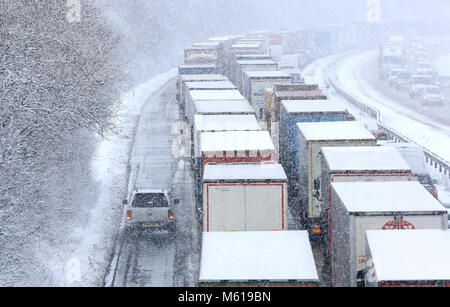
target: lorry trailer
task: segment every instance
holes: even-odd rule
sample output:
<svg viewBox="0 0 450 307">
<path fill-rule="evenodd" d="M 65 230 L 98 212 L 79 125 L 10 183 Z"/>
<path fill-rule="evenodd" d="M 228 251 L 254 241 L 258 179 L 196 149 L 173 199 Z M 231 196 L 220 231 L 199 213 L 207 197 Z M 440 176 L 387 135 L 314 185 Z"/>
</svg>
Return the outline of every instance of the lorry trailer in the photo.
<svg viewBox="0 0 450 307">
<path fill-rule="evenodd" d="M 255 115 L 204 115 L 196 114 L 194 120 L 193 139 L 192 146 L 192 155 L 195 159 L 199 159 L 200 155 L 200 139 L 201 133 L 206 132 L 235 131 L 260 131 L 261 129 L 256 119 Z"/>
<path fill-rule="evenodd" d="M 349 116 L 348 110 L 341 104 L 335 101 L 327 100 L 289 100 L 281 102 L 281 119 L 279 131 L 273 130 L 275 136 L 278 132 L 279 145 L 280 149 L 279 152 L 281 164 L 284 166 L 290 179 L 290 193 L 297 182 L 297 171 L 298 167 L 297 152 L 297 133 L 296 124 L 302 122 L 319 122 L 342 121 L 347 121 Z"/>
<path fill-rule="evenodd" d="M 190 91 L 199 90 L 234 90 L 237 88 L 236 87 L 233 83 L 228 80 L 220 80 L 218 81 L 209 81 L 189 82 L 185 82 L 184 85 L 184 91 L 182 94 L 183 96 L 182 101 L 185 102 L 187 97 L 188 97 Z"/>
<path fill-rule="evenodd" d="M 287 230 L 288 226 L 287 220 L 288 212 L 287 177 L 281 165 L 277 163 L 258 163 L 254 164 L 232 164 L 206 165 L 202 181 L 203 209 L 202 213 L 203 219 L 203 232 L 220 231 L 274 231 Z"/>
<path fill-rule="evenodd" d="M 365 231 L 370 230 L 385 230 L 448 229 L 448 214 L 446 209 L 417 182 L 336 182 L 331 184 L 330 226 L 331 236 L 331 269 L 332 285 L 338 287 L 355 287 L 363 280 L 366 266 L 365 241 Z"/>
<path fill-rule="evenodd" d="M 281 101 L 290 100 L 327 100 L 327 96 L 320 90 L 318 84 L 275 84 L 273 87 L 272 103 L 270 105 L 266 106 L 266 110 L 269 110 L 271 116 L 267 116 L 269 121 L 279 123 L 280 121 Z"/>
<path fill-rule="evenodd" d="M 227 100 L 232 101 L 241 100 L 245 100 L 245 99 L 238 90 L 191 90 L 186 98 L 185 107 L 185 113 L 188 122 L 192 128 L 195 113 L 194 112 L 194 106 L 196 101 L 225 101 Z"/>
<path fill-rule="evenodd" d="M 278 71 L 248 71 L 244 73 L 243 91 L 244 95 L 248 100 L 257 113 L 257 117 L 259 121 L 264 122 L 266 117 L 264 108 L 265 104 L 264 101 L 265 89 L 270 88 L 274 86 L 274 84 L 292 84 L 292 76 L 284 72 Z"/>
<path fill-rule="evenodd" d="M 322 235 L 323 231 L 320 227 L 322 206 L 321 205 L 320 190 L 321 183 L 320 178 L 322 174 L 322 158 L 321 149 L 324 147 L 367 146 L 376 146 L 376 142 L 375 138 L 361 123 L 354 121 L 340 121 L 336 122 L 309 122 L 297 123 L 297 147 L 298 179 L 298 193 L 293 196 L 299 196 L 299 203 L 297 207 L 299 213 L 302 221 L 309 231 L 314 239 L 323 239 Z"/>
<path fill-rule="evenodd" d="M 222 75 L 218 74 L 203 74 L 199 75 L 181 75 L 179 76 L 179 80 L 177 82 L 177 100 L 180 105 L 182 111 L 183 109 L 184 111 L 185 95 L 184 97 L 185 89 L 185 84 L 189 82 L 203 82 L 222 81 L 226 81 L 229 79 L 228 78 Z"/>
<path fill-rule="evenodd" d="M 194 111 L 196 115 L 255 115 L 256 113 L 250 105 L 247 100 L 223 100 L 219 101 L 195 101 Z"/>
<path fill-rule="evenodd" d="M 242 91 L 243 89 L 243 83 L 244 73 L 248 71 L 278 71 L 278 64 L 269 58 L 268 60 L 238 60 L 236 63 L 236 74 L 235 79 L 239 90 Z"/>
<path fill-rule="evenodd" d="M 200 148 L 201 160 L 200 178 L 203 173 L 204 165 L 209 164 L 246 163 L 257 163 L 271 161 L 277 161 L 275 149 L 267 131 L 226 131 L 222 132 L 206 132 L 201 134 L 200 139 Z"/>
<path fill-rule="evenodd" d="M 322 174 L 320 178 L 320 190 L 314 192 L 320 194 L 322 210 L 321 227 L 327 247 L 329 247 L 329 227 L 328 222 L 330 219 L 329 213 L 331 183 L 338 182 L 378 182 L 411 181 L 411 168 L 399 153 L 395 149 L 376 146 L 364 147 L 359 146 L 355 147 L 322 147 Z"/>
<path fill-rule="evenodd" d="M 450 269 L 448 265 L 448 260 L 450 256 L 450 232 L 442 230 L 396 230 L 388 232 L 380 230 L 371 230 L 366 232 L 366 255 L 367 259 L 366 266 L 365 287 L 450 287 Z"/>
<path fill-rule="evenodd" d="M 287 232 L 203 232 L 199 283 L 199 287 L 319 287 L 319 279 L 311 246 L 306 231 L 291 231 Z"/>
</svg>

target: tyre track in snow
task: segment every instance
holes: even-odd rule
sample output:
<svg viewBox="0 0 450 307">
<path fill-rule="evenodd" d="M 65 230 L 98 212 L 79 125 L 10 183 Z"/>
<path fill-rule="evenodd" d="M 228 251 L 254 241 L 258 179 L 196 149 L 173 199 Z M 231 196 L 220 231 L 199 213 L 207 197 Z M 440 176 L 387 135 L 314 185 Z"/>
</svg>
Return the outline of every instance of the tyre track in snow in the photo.
<svg viewBox="0 0 450 307">
<path fill-rule="evenodd" d="M 171 133 L 172 127 L 179 120 L 178 107 L 175 101 L 175 80 L 172 79 L 150 98 L 144 106 L 140 117 L 133 148 L 131 161 L 132 175 L 138 165 L 140 172 L 144 172 L 146 176 L 138 178 L 138 182 L 150 188 L 156 188 L 173 189 L 174 198 L 180 199 L 180 204 L 175 209 L 177 228 L 176 234 L 170 234 L 162 232 L 154 232 L 123 229 L 120 251 L 116 265 L 113 269 L 115 273 L 110 285 L 121 287 L 137 287 L 141 286 L 155 287 L 190 286 L 195 284 L 195 273 L 197 269 L 199 248 L 194 239 L 198 237 L 195 232 L 196 221 L 194 220 L 192 208 L 193 204 L 190 186 L 192 179 L 190 172 L 190 167 L 178 164 L 176 159 L 171 153 L 171 146 L 176 136 Z"/>
</svg>

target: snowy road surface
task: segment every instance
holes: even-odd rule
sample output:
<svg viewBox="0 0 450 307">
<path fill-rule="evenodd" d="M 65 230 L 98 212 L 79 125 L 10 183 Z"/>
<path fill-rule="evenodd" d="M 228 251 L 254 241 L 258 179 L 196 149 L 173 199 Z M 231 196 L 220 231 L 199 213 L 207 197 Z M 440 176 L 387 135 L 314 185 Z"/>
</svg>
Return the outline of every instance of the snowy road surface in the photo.
<svg viewBox="0 0 450 307">
<path fill-rule="evenodd" d="M 445 160 L 450 161 L 450 153 L 447 149 L 450 148 L 450 127 L 447 122 L 450 111 L 449 107 L 428 110 L 422 107 L 415 101 L 412 102 L 400 96 L 394 97 L 393 93 L 382 87 L 376 82 L 377 74 L 373 64 L 376 58 L 376 52 L 370 51 L 351 55 L 338 62 L 336 66 L 331 70 L 337 82 L 342 89 L 364 103 L 377 109 L 381 112 L 383 124 L 404 135 L 416 143 L 421 145 Z"/>
<path fill-rule="evenodd" d="M 306 78 L 319 83 L 330 99 L 336 100 L 346 104 L 350 112 L 369 129 L 377 129 L 377 122 L 351 104 L 330 87 L 327 80 L 329 74 L 345 91 L 368 105 L 376 108 L 382 112 L 382 121 L 390 127 L 408 137 L 415 142 L 443 157 L 449 157 L 450 139 L 450 131 L 448 126 L 434 121 L 419 112 L 409 108 L 407 101 L 394 95 L 389 97 L 391 89 L 378 81 L 378 74 L 372 64 L 377 53 L 371 52 L 355 53 L 353 52 L 342 55 L 332 56 L 318 60 L 308 67 L 304 72 Z M 435 168 L 428 165 L 430 173 L 434 179 L 438 180 L 439 197 L 442 202 L 450 204 L 450 187 L 448 177 L 438 172 Z"/>
<path fill-rule="evenodd" d="M 178 162 L 171 152 L 171 146 L 176 136 L 172 134 L 173 127 L 179 120 L 178 106 L 175 101 L 175 80 L 172 79 L 151 97 L 147 101 L 142 111 L 133 147 L 131 163 L 132 170 L 129 193 L 135 184 L 152 188 L 160 188 L 173 189 L 174 198 L 180 199 L 180 204 L 175 210 L 177 221 L 177 233 L 175 237 L 165 233 L 156 233 L 131 230 L 124 230 L 120 247 L 120 255 L 114 269 L 113 286 L 196 286 L 199 268 L 200 246 L 199 239 L 201 235 L 195 215 L 194 180 L 189 163 Z M 431 120 L 419 109 L 389 92 L 389 88 L 379 82 L 373 66 L 374 52 L 367 52 L 356 54 L 331 56 L 317 61 L 305 69 L 304 74 L 308 82 L 317 82 L 330 99 L 337 100 L 345 104 L 351 113 L 369 129 L 376 130 L 378 122 L 343 99 L 328 83 L 329 72 L 345 90 L 382 111 L 384 120 L 396 130 L 409 136 L 421 144 L 425 143 L 441 153 L 446 153 L 446 142 L 450 142 L 450 129 L 445 123 Z M 314 250 L 319 272 L 324 278 L 322 245 L 315 245 Z M 291 214 L 290 216 L 291 229 L 298 228 Z M 134 177 L 138 169 L 144 176 Z"/>
<path fill-rule="evenodd" d="M 173 286 L 194 286 L 198 268 L 198 240 L 197 225 L 193 212 L 193 181 L 189 166 L 178 162 L 171 152 L 171 146 L 176 136 L 172 134 L 172 128 L 178 121 L 179 116 L 178 107 L 175 100 L 175 78 L 168 83 L 159 90 L 154 96 L 150 97 L 143 108 L 136 133 L 131 162 L 130 192 L 133 188 L 134 184 L 148 188 L 160 188 L 172 190 L 174 199 L 180 199 L 180 204 L 175 209 L 177 228 L 176 234 L 125 229 L 120 249 L 120 254 L 112 282 L 112 286 L 148 286 L 152 287 Z M 137 171 L 143 175 L 136 176 Z"/>
</svg>

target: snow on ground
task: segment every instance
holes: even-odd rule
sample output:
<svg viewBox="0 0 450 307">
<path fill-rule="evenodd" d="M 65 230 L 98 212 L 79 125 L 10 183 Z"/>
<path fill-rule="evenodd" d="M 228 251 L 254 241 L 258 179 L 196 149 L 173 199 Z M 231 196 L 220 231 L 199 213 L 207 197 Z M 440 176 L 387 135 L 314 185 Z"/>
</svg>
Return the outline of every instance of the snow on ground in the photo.
<svg viewBox="0 0 450 307">
<path fill-rule="evenodd" d="M 412 140 L 432 152 L 450 162 L 450 127 L 433 121 L 419 113 L 400 104 L 385 95 L 371 83 L 363 78 L 358 72 L 362 66 L 363 67 L 377 55 L 375 51 L 344 55 L 327 58 L 321 61 L 334 65 L 325 70 L 332 73 L 332 77 L 342 89 L 360 101 L 381 111 L 381 119 L 382 123 Z M 438 172 L 436 168 L 429 166 L 430 175 L 440 183 L 437 185 L 440 200 L 445 204 L 450 204 L 450 184 L 448 176 Z M 358 120 L 366 120 L 374 122 L 373 119 L 361 117 L 361 114 L 353 113 Z"/>
<path fill-rule="evenodd" d="M 449 129 L 443 125 L 438 129 L 435 127 L 430 127 L 409 117 L 419 116 L 415 112 L 400 105 L 386 97 L 370 84 L 361 79 L 355 77 L 355 70 L 375 56 L 374 52 L 366 52 L 354 55 L 354 52 L 350 53 L 331 56 L 319 60 L 313 63 L 304 70 L 304 73 L 307 83 L 318 83 L 330 99 L 342 102 L 346 105 L 351 113 L 369 129 L 373 130 L 377 130 L 377 122 L 366 114 L 356 108 L 336 92 L 333 88 L 329 86 L 328 80 L 329 72 L 337 80 L 339 85 L 348 93 L 371 106 L 378 108 L 382 113 L 382 119 L 385 124 L 425 147 L 432 145 L 432 148 L 437 148 L 441 154 L 450 155 L 449 146 Z M 450 188 L 448 176 L 438 172 L 438 170 L 430 166 L 429 170 L 432 177 L 438 180 L 439 199 L 445 204 L 450 204 Z M 425 122 L 430 120 L 422 117 Z M 444 131 L 444 135 L 440 134 L 439 131 Z"/>
<path fill-rule="evenodd" d="M 110 135 L 99 142 L 97 151 L 92 161 L 92 175 L 100 186 L 99 196 L 86 219 L 86 223 L 81 227 L 73 229 L 73 234 L 67 241 L 67 246 L 62 247 L 64 251 L 43 251 L 40 257 L 45 258 L 56 284 L 63 286 L 101 286 L 108 266 L 114 243 L 122 215 L 122 200 L 126 194 L 130 151 L 134 138 L 134 133 L 142 108 L 149 97 L 172 78 L 176 76 L 176 68 L 137 87 L 127 95 L 120 105 L 120 116 L 117 122 L 118 131 L 117 135 Z"/>
<path fill-rule="evenodd" d="M 348 109 L 351 114 L 355 116 L 357 120 L 361 122 L 367 129 L 372 130 L 377 130 L 378 126 L 376 121 L 365 113 L 364 113 L 351 104 L 334 90 L 335 89 L 329 85 L 328 79 L 329 69 L 332 64 L 338 61 L 344 55 L 340 54 L 320 59 L 314 62 L 306 68 L 303 72 L 305 79 L 307 83 L 315 83 L 319 85 L 323 92 L 327 95 L 329 100 L 337 101 L 345 105 Z"/>
<path fill-rule="evenodd" d="M 335 78 L 342 89 L 360 101 L 379 110 L 381 114 L 381 122 L 444 159 L 450 162 L 450 131 L 450 127 L 445 125 L 430 121 L 430 119 L 417 112 L 399 104 L 388 97 L 375 88 L 366 79 L 355 77 L 355 71 L 372 60 L 376 55 L 376 51 L 370 51 L 357 54 L 346 58 L 338 63 L 334 73 L 336 73 Z"/>
</svg>

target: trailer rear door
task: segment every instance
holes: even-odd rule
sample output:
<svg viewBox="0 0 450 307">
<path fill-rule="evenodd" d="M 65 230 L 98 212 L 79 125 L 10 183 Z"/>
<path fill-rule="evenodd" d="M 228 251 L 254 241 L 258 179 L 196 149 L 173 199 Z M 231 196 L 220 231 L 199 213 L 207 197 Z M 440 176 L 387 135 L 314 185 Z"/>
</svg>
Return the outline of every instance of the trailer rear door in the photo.
<svg viewBox="0 0 450 307">
<path fill-rule="evenodd" d="M 219 186 L 209 185 L 206 192 L 208 193 L 207 202 L 208 200 L 206 216 L 206 227 L 207 231 L 246 231 L 245 226 L 246 222 L 245 217 L 245 186 L 232 185 L 228 186 L 221 185 Z M 215 204 L 212 206 L 209 204 Z"/>
<path fill-rule="evenodd" d="M 246 231 L 260 231 L 279 230 L 283 230 L 285 225 L 284 216 L 285 205 L 284 202 L 284 189 L 283 184 L 275 185 L 264 184 L 260 185 L 248 185 L 246 188 Z"/>
</svg>

